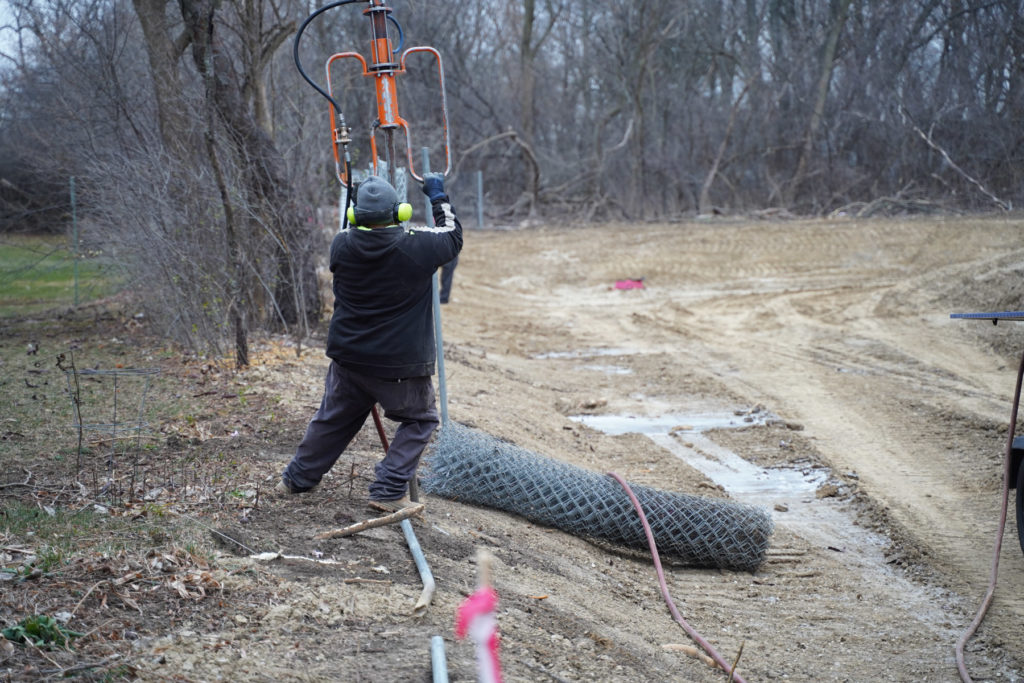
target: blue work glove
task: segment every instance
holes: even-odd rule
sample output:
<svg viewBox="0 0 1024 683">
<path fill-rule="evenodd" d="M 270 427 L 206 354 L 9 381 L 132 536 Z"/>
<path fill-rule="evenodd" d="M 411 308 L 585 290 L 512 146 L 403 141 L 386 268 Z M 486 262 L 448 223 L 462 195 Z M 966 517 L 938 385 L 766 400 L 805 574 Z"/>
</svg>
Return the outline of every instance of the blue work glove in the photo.
<svg viewBox="0 0 1024 683">
<path fill-rule="evenodd" d="M 442 173 L 428 173 L 423 176 L 422 192 L 433 202 L 439 199 L 448 199 L 444 189 L 444 181 Z"/>
</svg>

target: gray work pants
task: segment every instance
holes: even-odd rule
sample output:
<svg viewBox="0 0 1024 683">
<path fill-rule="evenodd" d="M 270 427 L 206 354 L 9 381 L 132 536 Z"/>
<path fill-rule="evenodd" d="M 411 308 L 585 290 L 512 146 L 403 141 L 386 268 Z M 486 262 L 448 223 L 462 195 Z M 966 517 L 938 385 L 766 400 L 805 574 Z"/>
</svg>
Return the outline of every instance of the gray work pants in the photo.
<svg viewBox="0 0 1024 683">
<path fill-rule="evenodd" d="M 295 490 L 307 490 L 318 484 L 361 428 L 375 403 L 381 404 L 386 418 L 400 423 L 385 456 L 375 467 L 375 480 L 369 487 L 370 499 L 390 500 L 401 498 L 406 492 L 409 480 L 414 476 L 422 453 L 438 423 L 433 386 L 429 376 L 392 380 L 367 376 L 344 367 L 332 361 L 328 369 L 321 405 L 312 418 L 293 458 L 281 476 Z"/>
</svg>

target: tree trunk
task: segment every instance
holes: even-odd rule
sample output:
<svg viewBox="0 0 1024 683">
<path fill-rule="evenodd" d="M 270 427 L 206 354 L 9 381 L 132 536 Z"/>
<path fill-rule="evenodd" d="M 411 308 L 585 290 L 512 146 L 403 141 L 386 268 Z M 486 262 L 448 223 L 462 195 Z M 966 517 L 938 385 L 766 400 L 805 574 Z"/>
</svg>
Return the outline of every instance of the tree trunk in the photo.
<svg viewBox="0 0 1024 683">
<path fill-rule="evenodd" d="M 698 203 L 698 215 L 710 215 L 712 208 L 710 197 L 710 189 L 717 175 L 729 141 L 741 103 L 749 89 L 749 82 L 736 99 L 731 108 L 729 120 L 724 134 L 711 167 L 701 187 Z"/>
<path fill-rule="evenodd" d="M 307 252 L 293 192 L 284 172 L 284 160 L 267 132 L 259 123 L 244 98 L 230 58 L 215 39 L 213 17 L 220 0 L 180 0 L 182 15 L 191 38 L 193 60 L 200 73 L 211 81 L 208 96 L 212 98 L 217 116 L 227 133 L 238 169 L 243 169 L 245 189 L 257 221 L 274 236 L 277 247 L 277 279 L 274 293 L 279 314 L 286 325 L 297 325 L 299 329 L 307 328 L 310 319 L 318 315 L 320 307 L 316 287 L 302 285 L 315 282 L 315 271 Z M 249 233 L 254 233 L 258 225 L 252 224 Z"/>
<path fill-rule="evenodd" d="M 229 292 L 229 313 L 234 330 L 236 362 L 236 367 L 243 368 L 249 365 L 248 350 L 248 332 L 245 313 L 246 303 L 243 268 L 238 236 L 238 223 L 225 176 L 217 154 L 216 137 L 217 122 L 215 89 L 216 81 L 211 63 L 212 54 L 207 47 L 212 40 L 214 5 L 208 4 L 195 10 L 193 28 L 204 33 L 202 37 L 193 32 L 193 45 L 202 48 L 203 65 L 199 69 L 204 79 L 206 104 L 206 130 L 204 136 L 208 158 L 213 169 L 224 213 L 226 260 L 230 264 L 228 288 Z"/>
<path fill-rule="evenodd" d="M 805 176 L 810 158 L 813 152 L 813 144 L 824 116 L 824 111 L 834 67 L 839 39 L 845 26 L 851 0 L 839 0 L 833 19 L 833 24 L 823 51 L 820 74 L 817 84 L 815 101 L 805 134 L 801 152 L 786 201 L 787 205 L 792 205 Z"/>
<path fill-rule="evenodd" d="M 520 114 L 520 136 L 525 144 L 532 149 L 534 144 L 535 122 L 535 67 L 536 47 L 533 43 L 533 32 L 535 20 L 535 0 L 523 0 L 523 20 L 519 46 L 520 56 L 520 85 L 519 92 Z M 535 174 L 529 170 L 529 160 L 524 152 L 524 176 L 527 181 L 525 190 L 530 200 L 529 214 L 534 215 L 538 198 L 539 184 L 535 180 Z"/>
<path fill-rule="evenodd" d="M 187 44 L 188 36 L 184 34 L 176 39 L 172 38 L 170 22 L 167 13 L 168 0 L 132 0 L 144 37 L 155 96 L 159 130 L 165 147 L 173 153 L 184 149 L 186 135 L 189 130 L 189 125 L 181 104 L 181 81 L 178 71 L 178 61 Z"/>
</svg>

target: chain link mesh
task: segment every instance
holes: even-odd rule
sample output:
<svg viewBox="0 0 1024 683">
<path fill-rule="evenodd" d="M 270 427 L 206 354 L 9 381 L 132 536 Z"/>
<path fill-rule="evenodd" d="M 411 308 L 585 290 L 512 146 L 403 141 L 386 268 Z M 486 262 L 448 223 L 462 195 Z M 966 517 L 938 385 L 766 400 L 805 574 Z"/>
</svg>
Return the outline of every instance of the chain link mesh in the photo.
<svg viewBox="0 0 1024 683">
<path fill-rule="evenodd" d="M 613 478 L 535 454 L 502 440 L 451 421 L 440 430 L 440 434 L 425 457 L 421 485 L 426 493 L 509 512 L 590 540 L 624 546 L 632 550 L 648 550 L 644 528 L 624 489 Z M 689 566 L 723 568 L 753 571 L 762 563 L 773 528 L 771 516 L 761 508 L 719 499 L 699 497 L 630 484 L 646 515 L 660 553 Z"/>
</svg>

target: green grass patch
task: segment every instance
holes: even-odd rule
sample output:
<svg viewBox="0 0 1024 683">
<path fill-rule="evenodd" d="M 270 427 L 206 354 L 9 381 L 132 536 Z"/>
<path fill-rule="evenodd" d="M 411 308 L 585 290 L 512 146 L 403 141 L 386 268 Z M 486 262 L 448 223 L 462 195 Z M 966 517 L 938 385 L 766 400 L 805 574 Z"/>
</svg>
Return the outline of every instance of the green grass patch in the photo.
<svg viewBox="0 0 1024 683">
<path fill-rule="evenodd" d="M 35 314 L 55 307 L 70 306 L 75 304 L 76 258 L 64 236 L 7 235 L 0 238 L 0 317 Z M 84 253 L 77 259 L 78 303 L 84 303 L 109 295 L 117 290 L 118 284 L 113 267 L 101 254 Z"/>
<path fill-rule="evenodd" d="M 22 538 L 33 536 L 37 539 L 44 542 L 58 541 L 73 546 L 77 543 L 78 530 L 88 530 L 101 515 L 89 509 L 70 510 L 63 508 L 44 509 L 33 505 L 27 505 L 16 502 L 1 509 L 6 532 Z"/>
<path fill-rule="evenodd" d="M 109 518 L 89 508 L 74 510 L 58 507 L 36 507 L 17 502 L 13 502 L 0 508 L 0 516 L 4 521 L 5 533 L 19 543 L 33 548 L 35 558 L 31 567 L 24 567 L 22 573 L 39 572 L 46 574 L 57 572 L 76 555 L 91 548 L 98 538 L 102 538 L 107 532 Z"/>
<path fill-rule="evenodd" d="M 95 506 L 69 508 L 60 506 L 44 506 L 30 505 L 17 501 L 8 501 L 0 510 L 0 518 L 7 543 L 32 549 L 31 561 L 25 562 L 24 555 L 16 555 L 17 562 L 0 567 L 0 571 L 22 579 L 48 575 L 57 575 L 77 558 L 89 556 L 115 556 L 121 553 L 145 552 L 160 544 L 157 540 L 167 537 L 172 528 L 167 519 L 156 515 L 133 516 L 112 514 Z"/>
<path fill-rule="evenodd" d="M 67 628 L 48 615 L 33 615 L 24 619 L 15 625 L 5 628 L 0 632 L 6 639 L 19 644 L 29 643 L 39 648 L 46 649 L 57 647 L 69 647 L 73 639 L 80 637 L 84 634 Z"/>
</svg>

